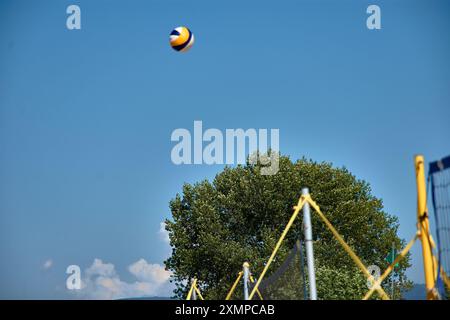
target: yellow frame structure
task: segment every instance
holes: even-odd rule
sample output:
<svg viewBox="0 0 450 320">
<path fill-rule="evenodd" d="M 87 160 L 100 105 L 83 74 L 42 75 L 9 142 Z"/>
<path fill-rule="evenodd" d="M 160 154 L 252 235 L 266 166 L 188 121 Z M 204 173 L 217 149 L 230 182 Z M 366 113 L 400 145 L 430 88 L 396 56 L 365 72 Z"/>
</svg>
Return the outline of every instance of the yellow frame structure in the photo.
<svg viewBox="0 0 450 320">
<path fill-rule="evenodd" d="M 226 297 L 225 300 L 230 300 L 237 286 L 243 275 L 243 271 L 240 271 L 236 279 Z M 258 288 L 256 291 L 256 292 L 260 300 L 264 300 Z M 252 275 L 250 273 L 249 279 L 253 284 L 255 281 Z"/>
<path fill-rule="evenodd" d="M 387 277 L 397 263 L 404 258 L 407 252 L 409 251 L 416 240 L 420 239 L 422 246 L 422 251 L 427 300 L 434 300 L 439 299 L 439 295 L 435 287 L 438 272 L 440 272 L 446 286 L 450 288 L 450 282 L 443 269 L 437 271 L 437 259 L 433 254 L 433 249 L 435 248 L 435 244 L 430 233 L 427 203 L 426 183 L 424 165 L 424 157 L 421 155 L 415 155 L 415 166 L 417 190 L 417 232 L 415 236 L 402 251 L 392 264 L 387 268 L 383 274 L 374 284 L 379 286 L 383 280 Z M 372 294 L 374 290 L 373 288 L 368 291 L 364 298 L 366 301 Z"/>
<path fill-rule="evenodd" d="M 418 154 L 415 158 L 415 166 L 417 186 L 417 225 L 420 235 L 420 239 L 422 244 L 422 248 L 425 282 L 427 292 L 426 296 L 428 300 L 438 299 L 438 295 L 435 288 L 435 280 L 437 276 L 436 260 L 433 256 L 432 250 L 435 246 L 430 234 L 429 227 L 426 186 L 424 164 L 424 157 Z"/>
<path fill-rule="evenodd" d="M 359 258 L 344 240 L 321 211 L 320 207 L 316 203 L 309 194 L 300 196 L 297 206 L 294 207 L 294 212 L 278 241 L 273 251 L 258 280 L 249 297 L 250 301 L 252 299 L 262 280 L 269 268 L 284 239 L 292 226 L 300 211 L 307 201 L 318 214 L 321 219 L 332 233 L 338 242 L 339 242 L 349 255 L 357 266 L 368 279 L 373 283 L 375 279 Z M 373 286 L 380 295 L 382 299 L 389 300 L 389 297 L 381 286 Z"/>
<path fill-rule="evenodd" d="M 415 156 L 415 167 L 417 187 L 417 231 L 415 235 L 379 278 L 375 280 L 371 273 L 367 269 L 363 263 L 333 226 L 322 212 L 320 208 L 315 201 L 311 198 L 310 194 L 305 194 L 301 195 L 296 206 L 294 206 L 294 212 L 282 233 L 270 257 L 249 296 L 250 301 L 256 293 L 262 301 L 263 298 L 258 288 L 261 282 L 268 270 L 282 243 L 293 224 L 303 206 L 307 203 L 314 209 L 321 219 L 348 254 L 356 265 L 373 285 L 363 298 L 363 300 L 369 299 L 376 290 L 383 300 L 389 300 L 389 297 L 380 285 L 394 268 L 395 265 L 404 258 L 418 239 L 421 240 L 426 290 L 426 296 L 428 300 L 432 300 L 439 299 L 439 295 L 435 287 L 438 272 L 440 272 L 446 286 L 450 288 L 450 279 L 442 268 L 437 271 L 437 258 L 433 255 L 433 251 L 435 244 L 430 233 L 427 204 L 426 203 L 427 198 L 424 165 L 424 159 L 422 155 Z M 201 300 L 204 300 L 197 285 L 197 279 L 194 278 L 186 300 L 190 300 L 194 291 L 196 292 Z M 229 301 L 243 275 L 242 270 L 238 275 L 225 299 Z M 250 275 L 250 281 L 254 284 L 254 278 Z"/>
<path fill-rule="evenodd" d="M 204 300 L 204 299 L 199 289 L 198 288 L 197 283 L 197 279 L 195 278 L 191 285 L 190 289 L 187 296 L 186 300 L 191 300 L 193 292 L 195 291 L 200 299 L 200 300 Z"/>
<path fill-rule="evenodd" d="M 376 290 L 382 299 L 386 300 L 390 299 L 381 286 L 382 281 L 387 277 L 397 263 L 405 257 L 418 238 L 421 242 L 424 267 L 425 281 L 427 292 L 427 300 L 433 300 L 439 298 L 435 285 L 438 271 L 440 272 L 445 284 L 450 288 L 450 280 L 443 269 L 437 270 L 437 260 L 432 251 L 435 246 L 435 244 L 430 233 L 429 225 L 428 212 L 426 201 L 427 197 L 426 190 L 424 164 L 424 159 L 422 155 L 415 156 L 415 166 L 417 186 L 417 230 L 416 234 L 384 272 L 379 279 L 375 280 L 373 276 L 368 271 L 364 264 L 340 235 L 321 211 L 316 202 L 308 194 L 300 196 L 297 206 L 294 207 L 295 210 L 278 241 L 270 257 L 249 297 L 251 301 L 262 280 L 270 266 L 283 241 L 300 211 L 306 202 L 308 202 L 345 250 L 350 256 L 354 262 L 372 284 L 372 287 L 363 298 L 363 300 L 369 299 Z"/>
</svg>

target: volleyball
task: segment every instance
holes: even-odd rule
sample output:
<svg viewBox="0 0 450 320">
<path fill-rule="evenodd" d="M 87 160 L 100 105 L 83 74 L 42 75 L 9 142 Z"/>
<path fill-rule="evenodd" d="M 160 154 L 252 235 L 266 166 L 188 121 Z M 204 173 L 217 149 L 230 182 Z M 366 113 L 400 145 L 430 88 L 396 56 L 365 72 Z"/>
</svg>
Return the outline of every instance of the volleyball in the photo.
<svg viewBox="0 0 450 320">
<path fill-rule="evenodd" d="M 182 26 L 176 28 L 171 32 L 170 37 L 170 44 L 173 49 L 177 51 L 184 52 L 188 51 L 192 46 L 194 42 L 194 37 L 193 33 L 186 27 Z"/>
</svg>

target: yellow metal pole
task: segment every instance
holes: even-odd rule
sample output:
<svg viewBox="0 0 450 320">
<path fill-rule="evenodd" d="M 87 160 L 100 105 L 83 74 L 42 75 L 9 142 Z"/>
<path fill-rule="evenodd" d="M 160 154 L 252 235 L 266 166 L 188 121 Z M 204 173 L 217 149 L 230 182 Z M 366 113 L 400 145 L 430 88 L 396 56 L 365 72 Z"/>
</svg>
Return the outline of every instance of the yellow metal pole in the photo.
<svg viewBox="0 0 450 320">
<path fill-rule="evenodd" d="M 197 286 L 196 284 L 194 288 L 195 291 L 198 295 L 200 299 L 200 300 L 204 300 L 204 299 L 200 291 Z"/>
<path fill-rule="evenodd" d="M 427 200 L 426 189 L 426 184 L 424 166 L 424 157 L 421 155 L 415 155 L 415 165 L 417 189 L 417 214 L 418 228 L 420 232 L 420 238 L 422 245 L 422 249 L 424 270 L 425 282 L 427 293 L 427 299 L 432 300 L 437 298 L 435 291 L 435 281 L 432 250 L 432 245 L 430 239 L 429 227 L 428 212 L 426 201 Z"/>
<path fill-rule="evenodd" d="M 308 201 L 328 228 L 333 234 L 336 239 L 350 256 L 354 262 L 366 276 L 369 279 L 373 280 L 373 277 L 359 258 L 341 236 L 322 212 L 320 208 L 314 200 L 309 196 L 305 196 L 306 201 Z M 390 299 L 381 286 L 375 288 L 383 300 L 388 300 Z"/>
<path fill-rule="evenodd" d="M 225 299 L 226 300 L 230 300 L 232 295 L 236 288 L 240 280 L 243 275 L 243 273 L 241 270 L 238 274 L 238 276 L 235 281 Z"/>
<path fill-rule="evenodd" d="M 186 300 L 191 300 L 191 297 L 194 290 L 195 284 L 196 286 L 197 279 L 194 279 L 191 285 L 191 287 L 188 293 Z"/>
<path fill-rule="evenodd" d="M 375 288 L 380 287 L 380 286 L 382 282 L 389 274 L 394 268 L 395 265 L 402 260 L 409 251 L 417 239 L 418 238 L 418 234 L 415 235 L 415 236 L 407 245 L 395 259 L 389 266 L 385 271 L 381 277 L 376 281 L 373 284 L 371 288 L 366 294 L 363 299 L 364 300 L 368 300 L 372 295 L 375 290 Z"/>
<path fill-rule="evenodd" d="M 303 196 L 302 195 L 299 199 L 297 206 L 294 206 L 295 210 L 277 243 L 269 259 L 255 285 L 249 297 L 249 300 L 253 300 L 252 299 L 256 292 L 269 267 L 271 264 L 283 241 L 295 220 L 299 212 L 302 208 L 305 202 L 305 200 Z"/>
<path fill-rule="evenodd" d="M 258 288 L 256 292 L 257 293 L 260 299 L 260 300 L 264 300 Z M 253 285 L 255 282 L 254 277 L 253 279 L 252 275 L 250 275 L 250 280 Z"/>
</svg>

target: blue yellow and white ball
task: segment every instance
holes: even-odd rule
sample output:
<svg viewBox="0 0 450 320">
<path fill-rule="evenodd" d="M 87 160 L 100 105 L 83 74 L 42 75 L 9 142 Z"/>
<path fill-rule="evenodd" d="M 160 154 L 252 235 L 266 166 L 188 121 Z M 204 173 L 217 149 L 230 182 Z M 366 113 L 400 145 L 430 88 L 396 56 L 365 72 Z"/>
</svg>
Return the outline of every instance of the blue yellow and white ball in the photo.
<svg viewBox="0 0 450 320">
<path fill-rule="evenodd" d="M 170 37 L 170 43 L 173 49 L 177 51 L 184 52 L 185 52 L 191 48 L 194 42 L 194 36 L 192 32 L 186 27 L 182 26 L 176 28 L 171 32 Z"/>
</svg>

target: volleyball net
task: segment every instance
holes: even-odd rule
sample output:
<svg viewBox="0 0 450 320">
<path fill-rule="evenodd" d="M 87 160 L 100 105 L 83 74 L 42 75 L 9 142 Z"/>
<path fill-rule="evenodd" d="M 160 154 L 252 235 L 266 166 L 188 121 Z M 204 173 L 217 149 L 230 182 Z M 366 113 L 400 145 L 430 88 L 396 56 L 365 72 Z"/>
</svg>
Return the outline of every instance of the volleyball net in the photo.
<svg viewBox="0 0 450 320">
<path fill-rule="evenodd" d="M 432 239 L 429 226 L 427 203 L 427 191 L 423 156 L 419 155 L 415 157 L 418 200 L 417 230 L 410 242 L 406 245 L 379 278 L 375 279 L 360 259 L 322 212 L 318 204 L 313 200 L 308 192 L 302 193 L 291 217 L 257 280 L 254 279 L 250 271 L 250 265 L 246 262 L 243 266 L 243 271 L 239 272 L 237 277 L 226 298 L 227 301 L 234 297 L 241 298 L 241 294 L 234 295 L 237 287 L 241 285 L 244 287 L 243 294 L 245 300 L 251 300 L 255 295 L 262 300 L 288 300 L 307 299 L 307 281 L 310 288 L 310 299 L 315 299 L 315 285 L 314 266 L 311 258 L 305 265 L 302 238 L 296 242 L 293 248 L 282 256 L 279 251 L 301 210 L 304 210 L 304 217 L 309 216 L 309 208 L 311 207 L 343 248 L 372 285 L 363 298 L 366 301 L 376 291 L 381 299 L 390 299 L 382 287 L 382 283 L 406 255 L 417 240 L 421 241 L 424 260 L 424 269 L 427 299 L 446 299 L 450 290 L 450 156 L 429 164 L 428 178 L 431 188 L 431 195 L 435 221 L 437 244 Z M 197 280 L 194 278 L 186 300 L 203 298 L 197 284 Z M 265 276 L 273 261 L 275 270 Z M 306 279 L 305 270 L 306 264 L 308 271 L 308 282 Z M 437 248 L 437 257 L 433 252 Z M 308 239 L 305 232 L 304 240 Z M 276 254 L 280 254 L 276 260 Z"/>
<path fill-rule="evenodd" d="M 305 271 L 306 268 L 305 263 L 303 248 L 301 239 L 297 241 L 281 265 L 269 276 L 262 280 L 259 286 L 260 291 L 265 300 L 307 300 L 307 287 Z"/>
<path fill-rule="evenodd" d="M 441 293 L 445 292 L 442 278 L 450 274 L 450 155 L 438 161 L 431 162 L 429 166 L 429 178 L 431 186 L 431 192 L 432 202 L 436 226 L 436 232 L 439 264 L 438 269 L 444 272 L 438 272 L 437 286 L 439 287 Z"/>
</svg>

